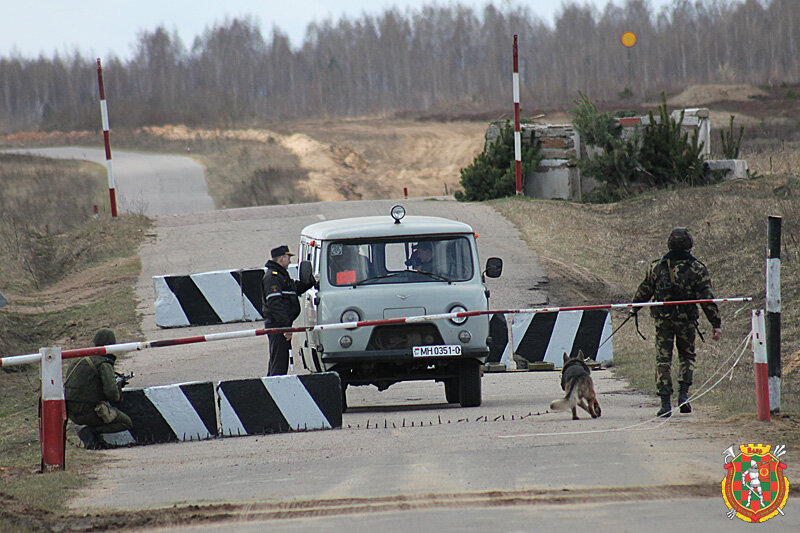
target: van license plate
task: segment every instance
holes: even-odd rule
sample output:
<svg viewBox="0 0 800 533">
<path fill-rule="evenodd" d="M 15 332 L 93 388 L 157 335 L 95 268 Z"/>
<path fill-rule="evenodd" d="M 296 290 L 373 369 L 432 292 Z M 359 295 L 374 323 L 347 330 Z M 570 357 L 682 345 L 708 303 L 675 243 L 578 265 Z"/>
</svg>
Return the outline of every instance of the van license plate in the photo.
<svg viewBox="0 0 800 533">
<path fill-rule="evenodd" d="M 413 357 L 429 357 L 452 356 L 461 356 L 461 346 L 457 345 L 437 345 L 433 346 L 413 346 Z"/>
</svg>

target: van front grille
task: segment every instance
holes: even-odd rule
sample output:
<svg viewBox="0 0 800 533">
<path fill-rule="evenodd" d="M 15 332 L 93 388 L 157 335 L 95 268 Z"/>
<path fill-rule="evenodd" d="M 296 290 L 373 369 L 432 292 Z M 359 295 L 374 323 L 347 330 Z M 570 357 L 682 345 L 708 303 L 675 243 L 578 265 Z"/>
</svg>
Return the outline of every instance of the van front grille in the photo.
<svg viewBox="0 0 800 533">
<path fill-rule="evenodd" d="M 415 346 L 440 345 L 444 344 L 442 337 L 435 325 L 431 324 L 403 324 L 399 325 L 377 326 L 374 329 L 367 347 L 367 351 L 374 350 L 388 350 L 409 349 Z"/>
</svg>

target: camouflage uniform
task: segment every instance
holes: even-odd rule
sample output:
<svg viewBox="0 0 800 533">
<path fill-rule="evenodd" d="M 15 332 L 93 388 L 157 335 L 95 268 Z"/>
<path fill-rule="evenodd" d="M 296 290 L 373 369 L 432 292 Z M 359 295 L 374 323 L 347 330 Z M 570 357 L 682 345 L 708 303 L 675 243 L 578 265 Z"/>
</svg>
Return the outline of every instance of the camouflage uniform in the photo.
<svg viewBox="0 0 800 533">
<path fill-rule="evenodd" d="M 677 348 L 680 367 L 678 382 L 687 389 L 692 383 L 695 358 L 695 337 L 699 314 L 696 304 L 651 307 L 651 314 L 654 318 L 656 334 L 655 345 L 657 350 L 656 363 L 656 388 L 659 396 L 670 396 L 673 392 L 670 370 L 672 355 L 673 341 Z M 686 250 L 672 250 L 660 259 L 651 263 L 645 279 L 641 283 L 633 300 L 634 302 L 687 300 L 700 299 L 713 299 L 710 276 L 705 265 L 694 257 Z M 717 306 L 713 303 L 705 303 L 700 305 L 713 328 L 718 329 L 722 324 Z"/>
<path fill-rule="evenodd" d="M 69 419 L 77 425 L 84 425 L 90 427 L 96 433 L 113 433 L 130 429 L 132 425 L 132 421 L 126 414 L 112 406 L 111 411 L 116 414 L 112 422 L 106 423 L 95 413 L 95 407 L 104 401 L 118 403 L 121 399 L 121 393 L 117 385 L 114 371 L 115 355 L 104 355 L 80 358 L 69 367 L 64 388 L 67 412 Z"/>
</svg>

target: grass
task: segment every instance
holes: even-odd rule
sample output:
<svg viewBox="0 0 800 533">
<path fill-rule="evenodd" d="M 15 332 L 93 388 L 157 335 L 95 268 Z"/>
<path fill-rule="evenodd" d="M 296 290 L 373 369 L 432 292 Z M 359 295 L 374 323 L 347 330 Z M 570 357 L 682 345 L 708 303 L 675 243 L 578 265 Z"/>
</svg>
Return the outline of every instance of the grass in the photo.
<svg viewBox="0 0 800 533">
<path fill-rule="evenodd" d="M 754 300 L 745 304 L 721 304 L 723 339 L 717 343 L 710 341 L 710 327 L 702 313 L 700 321 L 707 342 L 698 341 L 693 393 L 719 369 L 729 369 L 750 329 L 751 309 L 763 308 L 765 301 L 765 255 L 767 215 L 783 216 L 783 247 L 781 271 L 782 302 L 796 302 L 800 288 L 800 206 L 794 197 L 800 194 L 800 181 L 785 175 L 752 180 L 731 181 L 707 187 L 653 192 L 615 204 L 589 205 L 515 197 L 494 201 L 490 203 L 518 227 L 529 245 L 540 254 L 546 271 L 558 273 L 564 283 L 586 288 L 581 294 L 585 303 L 602 303 L 630 301 L 650 262 L 665 253 L 667 237 L 672 227 L 685 226 L 692 231 L 695 243 L 693 253 L 709 267 L 716 297 L 750 296 Z M 800 317 L 796 306 L 783 305 L 782 314 L 782 357 L 783 367 L 781 408 L 785 424 L 762 429 L 790 436 L 792 442 L 799 445 L 800 377 L 798 343 L 800 339 Z M 654 394 L 654 328 L 648 312 L 640 314 L 640 327 L 647 341 L 638 336 L 632 321 L 614 337 L 614 369 L 637 389 Z M 731 417 L 753 420 L 756 412 L 752 352 L 748 344 L 730 379 L 723 380 L 712 392 L 695 402 L 710 408 L 721 421 Z M 586 282 L 587 271 L 602 280 L 602 284 Z M 677 364 L 673 364 L 673 382 L 676 383 Z M 625 317 L 621 313 L 613 319 L 617 323 Z"/>
<path fill-rule="evenodd" d="M 0 220 L 0 289 L 10 304 L 0 311 L 0 356 L 39 352 L 39 347 L 56 344 L 66 349 L 91 345 L 92 334 L 101 326 L 113 327 L 120 342 L 141 338 L 133 288 L 141 267 L 136 251 L 150 223 L 144 217 L 127 215 L 111 220 L 106 214 L 92 219 L 91 207 L 105 192 L 105 174 L 102 167 L 73 161 L 49 160 L 26 156 L 0 155 L 0 204 L 3 208 Z M 38 364 L 0 369 L 0 531 L 36 531 L 51 528 L 72 492 L 83 485 L 94 461 L 93 453 L 81 448 L 73 429 L 68 432 L 66 471 L 38 474 L 40 459 L 37 412 L 40 385 Z"/>
</svg>

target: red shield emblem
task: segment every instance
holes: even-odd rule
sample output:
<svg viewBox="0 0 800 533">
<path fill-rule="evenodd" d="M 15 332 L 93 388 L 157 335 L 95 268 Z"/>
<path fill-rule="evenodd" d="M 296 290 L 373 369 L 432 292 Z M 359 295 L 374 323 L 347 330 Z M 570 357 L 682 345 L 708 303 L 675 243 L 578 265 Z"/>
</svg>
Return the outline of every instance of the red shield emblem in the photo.
<svg viewBox="0 0 800 533">
<path fill-rule="evenodd" d="M 763 522 L 779 514 L 783 514 L 782 510 L 788 498 L 789 486 L 788 480 L 782 473 L 787 467 L 770 452 L 771 446 L 758 444 L 740 445 L 740 453 L 734 456 L 731 448 L 726 451 L 729 460 L 724 466 L 728 474 L 722 482 L 722 495 L 729 510 L 728 517 L 736 516 L 747 522 Z"/>
</svg>

